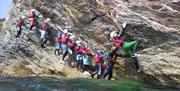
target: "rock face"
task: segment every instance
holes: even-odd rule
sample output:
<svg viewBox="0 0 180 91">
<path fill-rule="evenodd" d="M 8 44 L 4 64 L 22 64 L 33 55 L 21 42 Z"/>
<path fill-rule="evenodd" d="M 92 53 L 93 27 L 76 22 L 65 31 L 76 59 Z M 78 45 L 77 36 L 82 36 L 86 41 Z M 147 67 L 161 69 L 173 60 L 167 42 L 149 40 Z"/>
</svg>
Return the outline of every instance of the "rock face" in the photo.
<svg viewBox="0 0 180 91">
<path fill-rule="evenodd" d="M 5 18 L 1 18 L 3 19 L 0 19 L 0 31 L 1 29 L 2 31 L 3 23 L 5 20 Z"/>
<path fill-rule="evenodd" d="M 51 31 L 51 37 L 54 38 L 57 31 L 58 26 L 60 26 L 64 29 L 67 28 L 72 31 L 78 33 L 82 38 L 86 42 L 90 45 L 93 50 L 99 48 L 107 50 L 107 45 L 109 42 L 109 33 L 112 31 L 121 31 L 122 27 L 121 25 L 124 21 L 128 22 L 127 28 L 126 35 L 128 39 L 137 39 L 141 41 L 139 46 L 138 53 L 141 55 L 138 57 L 140 66 L 143 70 L 141 74 L 134 73 L 132 66 L 129 59 L 120 58 L 117 63 L 115 70 L 115 76 L 118 78 L 123 76 L 128 77 L 137 77 L 145 81 L 146 80 L 151 81 L 154 83 L 158 83 L 171 86 L 176 86 L 180 85 L 180 9 L 179 2 L 171 2 L 171 0 L 13 0 L 14 3 L 10 10 L 2 31 L 0 31 L 1 36 L 0 41 L 0 74 L 4 76 L 8 75 L 11 76 L 25 76 L 34 74 L 38 75 L 45 74 L 58 74 L 67 73 L 63 71 L 65 67 L 59 63 L 59 58 L 52 55 L 52 42 L 49 43 L 47 48 L 43 50 L 39 47 L 39 33 L 36 31 L 29 32 L 25 26 L 21 38 L 14 38 L 17 30 L 16 25 L 17 18 L 25 14 L 31 7 L 35 8 L 40 15 L 44 18 L 50 17 L 52 21 L 53 27 Z"/>
</svg>

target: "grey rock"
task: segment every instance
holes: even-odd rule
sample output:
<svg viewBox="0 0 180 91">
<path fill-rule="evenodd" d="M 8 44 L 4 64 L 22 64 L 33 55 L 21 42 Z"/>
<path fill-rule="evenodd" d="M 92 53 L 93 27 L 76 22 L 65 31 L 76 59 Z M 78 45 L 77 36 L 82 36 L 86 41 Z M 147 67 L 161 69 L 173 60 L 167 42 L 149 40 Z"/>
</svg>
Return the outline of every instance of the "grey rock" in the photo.
<svg viewBox="0 0 180 91">
<path fill-rule="evenodd" d="M 126 59 L 120 58 L 116 67 L 114 76 L 118 78 L 120 76 L 131 77 L 152 80 L 152 83 L 159 83 L 164 85 L 173 86 L 177 86 L 180 82 L 180 61 L 179 63 L 180 57 L 179 53 L 180 49 L 180 20 L 179 18 L 180 14 L 179 10 L 180 6 L 176 4 L 171 3 L 169 0 L 165 1 L 159 0 L 155 2 L 147 0 L 130 0 L 129 3 L 124 2 L 124 0 L 48 0 L 48 2 L 44 2 L 43 0 L 34 0 L 31 4 L 33 8 L 35 8 L 42 18 L 42 20 L 46 18 L 51 18 L 53 27 L 51 30 L 51 39 L 55 37 L 59 26 L 63 29 L 67 28 L 71 31 L 75 32 L 82 36 L 82 40 L 86 40 L 90 46 L 91 50 L 98 49 L 103 49 L 107 50 L 107 43 L 109 43 L 109 33 L 112 31 L 122 31 L 122 27 L 121 24 L 125 21 L 128 23 L 127 28 L 128 29 L 125 33 L 128 40 L 137 39 L 141 42 L 137 53 L 141 55 L 138 57 L 140 65 L 144 72 L 140 74 L 134 73 L 132 65 L 129 58 Z M 17 30 L 16 26 L 16 22 L 21 15 L 24 15 L 30 6 L 30 4 L 26 2 L 30 0 L 14 0 L 14 4 L 11 8 L 4 24 L 3 30 L 0 33 L 0 66 L 0 75 L 20 76 L 49 74 L 52 75 L 53 73 L 57 74 L 61 74 L 61 72 L 68 73 L 63 71 L 66 67 L 59 63 L 60 58 L 53 56 L 52 51 L 53 44 L 52 40 L 48 45 L 47 43 L 47 49 L 43 50 L 39 47 L 39 35 L 38 31 L 28 32 L 28 26 L 24 28 L 23 32 L 20 38 L 14 38 Z M 159 3 L 167 4 L 172 10 L 176 10 L 178 12 L 162 11 L 158 10 L 163 6 Z"/>
</svg>

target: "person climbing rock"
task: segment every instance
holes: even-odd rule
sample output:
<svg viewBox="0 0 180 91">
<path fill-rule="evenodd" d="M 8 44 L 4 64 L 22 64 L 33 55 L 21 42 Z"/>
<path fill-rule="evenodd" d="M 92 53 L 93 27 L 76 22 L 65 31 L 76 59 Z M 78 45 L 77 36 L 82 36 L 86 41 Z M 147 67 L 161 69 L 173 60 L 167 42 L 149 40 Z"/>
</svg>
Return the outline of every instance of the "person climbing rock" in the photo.
<svg viewBox="0 0 180 91">
<path fill-rule="evenodd" d="M 104 55 L 103 57 L 104 51 L 102 50 L 96 50 L 96 53 L 94 58 L 96 63 L 95 66 L 96 64 L 96 71 L 91 74 L 92 79 L 94 76 L 95 75 L 97 74 L 97 79 L 100 79 L 102 74 L 102 63 L 103 59 Z"/>
<path fill-rule="evenodd" d="M 57 51 L 59 56 L 60 54 L 60 42 L 58 37 L 56 37 L 55 40 L 55 45 L 54 54 L 55 56 Z"/>
<path fill-rule="evenodd" d="M 101 79 L 105 79 L 108 75 L 108 80 L 111 80 L 113 72 L 113 68 L 112 64 L 113 66 L 112 59 L 108 54 L 106 57 L 106 60 L 104 60 L 103 67 L 104 71 L 103 71 Z"/>
<path fill-rule="evenodd" d="M 70 68 L 72 65 L 71 64 L 74 59 L 75 61 L 74 57 L 75 59 L 75 45 L 76 47 L 75 39 L 75 35 L 71 35 L 69 39 L 68 45 L 69 55 L 69 61 L 68 61 Z"/>
<path fill-rule="evenodd" d="M 36 16 L 35 9 L 31 9 L 27 14 L 30 24 L 30 32 L 35 25 L 35 20 Z"/>
<path fill-rule="evenodd" d="M 75 49 L 76 53 L 77 69 L 78 70 L 81 72 L 83 67 L 83 47 L 80 40 L 79 40 L 77 41 L 76 42 L 77 45 Z"/>
<path fill-rule="evenodd" d="M 138 43 L 138 42 L 136 39 L 135 41 L 127 42 L 125 42 L 122 46 L 122 47 L 128 55 L 129 56 L 132 58 L 132 61 L 135 66 L 137 71 L 139 72 L 140 71 L 139 68 L 137 57 L 137 55 L 135 53 Z"/>
<path fill-rule="evenodd" d="M 84 56 L 83 57 L 83 68 L 82 72 L 87 71 L 89 71 L 90 67 L 90 63 L 89 60 L 90 62 L 89 56 L 90 58 L 90 52 L 88 46 L 86 45 L 83 52 Z"/>
<path fill-rule="evenodd" d="M 113 75 L 113 71 L 114 65 L 117 59 L 118 55 L 116 52 L 117 52 L 118 48 L 113 46 L 110 46 L 109 50 L 110 49 L 108 53 L 104 55 L 103 61 L 104 59 L 103 68 L 104 70 L 101 78 L 103 79 L 107 78 L 105 77 L 108 76 L 108 80 L 110 80 L 111 79 Z"/>
<path fill-rule="evenodd" d="M 110 48 L 108 55 L 109 53 L 109 55 L 112 60 L 112 69 L 117 59 L 117 57 L 120 55 L 116 52 L 118 51 L 118 47 L 114 46 L 116 45 L 111 45 Z"/>
<path fill-rule="evenodd" d="M 16 37 L 17 38 L 21 35 L 22 31 L 22 26 L 25 25 L 25 20 L 24 22 L 25 16 L 21 16 L 18 21 L 17 23 L 17 27 L 19 27 L 19 31 L 18 29 Z"/>
<path fill-rule="evenodd" d="M 60 49 L 59 50 L 61 54 L 61 49 L 62 51 L 61 46 L 61 40 L 63 32 L 61 31 L 62 29 L 59 31 L 58 30 L 57 36 L 59 44 Z"/>
<path fill-rule="evenodd" d="M 111 50 L 107 51 L 109 52 L 105 54 L 103 58 L 104 61 L 103 66 L 103 70 L 104 68 L 101 79 L 105 79 L 106 77 L 107 76 L 108 76 L 108 80 L 110 80 L 111 79 L 113 75 L 113 71 L 114 65 L 116 61 L 118 56 L 119 56 L 117 53 L 118 48 L 112 45 L 111 45 L 109 49 Z"/>
<path fill-rule="evenodd" d="M 45 21 L 45 23 L 44 21 L 41 25 L 42 30 L 40 31 L 41 33 L 41 47 L 44 48 L 44 46 L 49 39 L 49 35 L 48 34 L 50 30 L 50 23 L 51 19 L 49 18 L 48 17 Z"/>
<path fill-rule="evenodd" d="M 71 35 L 69 39 L 68 45 L 69 49 L 73 52 L 75 52 L 75 45 L 76 47 L 75 39 L 75 35 Z"/>
<path fill-rule="evenodd" d="M 63 32 L 61 39 L 60 38 L 62 52 L 62 56 L 61 63 L 64 64 L 65 64 L 65 60 L 64 60 L 68 53 L 68 41 L 69 41 L 68 37 L 67 33 L 68 35 L 68 30 L 66 28 Z"/>
<path fill-rule="evenodd" d="M 111 39 L 115 45 L 116 48 L 117 46 L 117 48 L 121 46 L 126 53 L 126 56 L 131 57 L 132 61 L 132 62 L 134 65 L 137 71 L 138 72 L 142 71 L 139 69 L 139 66 L 136 53 L 136 49 L 138 45 L 139 42 L 137 40 L 131 41 L 126 41 L 125 38 L 121 37 L 125 34 L 124 33 L 126 27 L 126 23 L 127 22 L 123 23 L 123 31 L 121 33 L 117 33 L 116 31 L 111 32 L 110 36 L 111 38 Z"/>
</svg>

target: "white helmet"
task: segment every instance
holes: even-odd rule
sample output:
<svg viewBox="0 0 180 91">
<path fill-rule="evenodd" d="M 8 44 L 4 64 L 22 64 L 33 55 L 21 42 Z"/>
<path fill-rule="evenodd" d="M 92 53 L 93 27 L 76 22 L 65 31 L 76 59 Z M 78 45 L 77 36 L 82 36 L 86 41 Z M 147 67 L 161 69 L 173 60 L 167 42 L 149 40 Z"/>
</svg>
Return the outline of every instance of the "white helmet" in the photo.
<svg viewBox="0 0 180 91">
<path fill-rule="evenodd" d="M 75 42 L 77 43 L 76 44 L 78 45 L 82 42 L 79 40 Z"/>
<path fill-rule="evenodd" d="M 71 39 L 75 38 L 75 35 L 71 35 L 70 38 Z"/>
<path fill-rule="evenodd" d="M 44 16 L 40 15 L 38 16 L 41 18 Z"/>
<path fill-rule="evenodd" d="M 110 38 L 115 38 L 113 37 L 117 35 L 117 32 L 116 31 L 112 31 L 110 34 Z"/>
<path fill-rule="evenodd" d="M 64 33 L 68 33 L 68 30 L 66 29 L 62 32 Z"/>
<path fill-rule="evenodd" d="M 25 16 L 21 16 L 22 19 L 25 19 Z"/>
<path fill-rule="evenodd" d="M 72 36 L 72 33 L 68 33 L 68 35 Z"/>
<path fill-rule="evenodd" d="M 126 21 L 122 24 L 123 29 L 124 28 L 125 28 L 127 24 Z"/>
<path fill-rule="evenodd" d="M 47 22 L 45 23 L 50 22 L 51 19 L 49 18 L 48 18 L 44 21 Z"/>
<path fill-rule="evenodd" d="M 31 11 L 35 11 L 35 9 L 31 9 Z"/>
</svg>

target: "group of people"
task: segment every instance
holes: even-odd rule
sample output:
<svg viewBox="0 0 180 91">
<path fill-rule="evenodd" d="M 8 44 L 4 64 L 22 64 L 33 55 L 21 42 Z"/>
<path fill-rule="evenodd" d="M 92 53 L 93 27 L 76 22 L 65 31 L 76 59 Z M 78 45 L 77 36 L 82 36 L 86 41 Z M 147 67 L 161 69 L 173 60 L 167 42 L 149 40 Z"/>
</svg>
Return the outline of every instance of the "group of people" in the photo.
<svg viewBox="0 0 180 91">
<path fill-rule="evenodd" d="M 95 53 L 91 52 L 90 53 L 90 49 L 87 44 L 83 44 L 80 38 L 75 33 L 71 33 L 67 30 L 69 29 L 63 29 L 65 30 L 60 29 L 54 39 L 50 39 L 55 41 L 54 55 L 56 55 L 58 52 L 58 55 L 62 54 L 60 61 L 63 64 L 69 64 L 70 66 L 73 64 L 71 64 L 73 60 L 76 60 L 77 64 L 77 69 L 82 72 L 87 71 L 91 73 L 91 77 L 93 78 L 96 74 L 98 79 L 105 79 L 108 75 L 108 79 L 111 79 L 113 74 L 113 68 L 115 63 L 118 56 L 123 57 L 131 57 L 133 65 L 135 65 L 134 66 L 138 73 L 139 72 L 141 71 L 137 60 L 136 49 L 138 45 L 138 41 L 137 40 L 133 41 L 127 41 L 124 36 L 124 32 L 126 31 L 126 21 L 123 25 L 123 31 L 120 33 L 114 31 L 110 33 L 110 36 L 112 43 L 107 53 L 102 50 L 96 50 Z M 48 33 L 50 30 L 50 23 L 51 19 L 49 18 L 48 18 L 43 22 L 40 23 L 36 20 L 38 17 L 36 14 L 34 9 L 33 9 L 27 13 L 27 16 L 30 24 L 29 31 L 32 31 L 33 27 L 40 28 L 36 25 L 38 22 L 41 26 L 40 27 L 41 39 L 40 39 L 42 48 L 45 48 L 45 45 L 49 38 Z M 25 20 L 26 16 L 22 16 L 18 21 L 17 26 L 20 28 L 18 29 L 16 37 L 19 37 L 21 34 L 22 30 L 22 26 L 25 25 Z M 96 70 L 95 72 L 90 72 L 90 67 L 92 64 L 93 63 L 92 60 L 95 60 L 95 64 Z M 117 52 L 120 47 L 122 48 L 125 53 L 126 54 L 118 54 Z M 69 56 L 68 62 L 66 59 L 65 61 L 65 59 L 68 54 Z M 90 59 L 93 55 L 94 53 L 94 59 Z"/>
<path fill-rule="evenodd" d="M 23 29 L 22 27 L 27 23 L 25 20 L 27 16 L 29 21 L 28 24 L 29 22 L 30 26 L 29 30 L 33 30 L 31 29 L 35 26 L 35 22 L 37 15 L 35 13 L 35 9 L 31 9 L 28 13 L 27 11 L 27 14 L 20 17 L 18 21 L 17 22 L 17 27 L 19 27 L 19 30 L 17 32 L 16 39 L 18 36 L 19 38 L 22 32 L 22 28 Z"/>
<path fill-rule="evenodd" d="M 89 57 L 93 54 L 91 54 L 87 44 L 83 44 L 79 37 L 75 34 L 73 33 L 69 33 L 67 29 L 63 30 L 65 31 L 60 31 L 57 33 L 57 37 L 55 39 L 55 47 L 54 54 L 55 56 L 58 52 L 58 55 L 62 54 L 61 61 L 59 61 L 63 64 L 70 64 L 68 65 L 72 67 L 72 64 L 71 64 L 75 59 L 77 63 L 77 66 L 76 66 L 78 70 L 82 72 L 87 71 L 89 71 L 90 63 Z M 69 54 L 69 58 L 67 62 L 67 60 L 65 60 L 65 57 Z"/>
<path fill-rule="evenodd" d="M 27 14 L 20 17 L 17 23 L 17 27 L 19 27 L 19 30 L 17 32 L 16 38 L 20 37 L 21 34 L 23 29 L 22 27 L 28 23 L 29 23 L 30 26 L 28 31 L 32 31 L 34 27 L 38 30 L 40 31 L 41 35 L 40 40 L 40 44 L 41 48 L 45 48 L 45 44 L 46 44 L 48 40 L 54 40 L 55 44 L 54 52 L 55 56 L 58 52 L 58 55 L 62 54 L 61 60 L 59 61 L 63 64 L 64 64 L 68 63 L 65 61 L 66 56 L 69 54 L 69 59 L 72 60 L 76 60 L 77 62 L 77 69 L 84 72 L 85 70 L 86 72 L 89 68 L 89 62 L 88 58 L 90 54 L 90 52 L 88 46 L 82 44 L 80 39 L 76 39 L 78 38 L 76 35 L 69 32 L 68 29 L 63 30 L 60 28 L 58 32 L 56 37 L 54 39 L 50 39 L 49 35 L 50 29 L 50 23 L 51 19 L 49 18 L 42 22 L 36 20 L 40 17 L 36 15 L 35 9 L 31 9 Z M 29 22 L 26 23 L 26 17 L 27 17 Z M 40 24 L 40 28 L 39 26 Z M 69 63 L 71 63 L 70 61 Z"/>
<path fill-rule="evenodd" d="M 17 32 L 16 38 L 19 38 L 21 34 L 23 29 L 22 27 L 28 24 L 30 25 L 29 30 L 27 31 L 32 31 L 34 27 L 35 28 L 41 33 L 41 41 L 40 39 L 41 43 L 40 44 L 43 49 L 46 42 L 47 42 L 49 37 L 48 34 L 48 33 L 50 29 L 50 23 L 51 19 L 49 18 L 48 18 L 44 21 L 38 21 L 38 17 L 39 18 L 41 17 L 36 14 L 36 10 L 35 9 L 31 9 L 30 11 L 26 13 L 26 15 L 21 16 L 17 22 L 17 26 L 19 29 Z M 27 19 L 28 21 L 25 20 Z"/>
<path fill-rule="evenodd" d="M 124 36 L 125 32 L 126 30 L 127 32 L 126 26 L 126 22 L 122 24 L 123 28 L 123 31 L 119 33 L 115 31 L 113 31 L 110 33 L 110 37 L 112 42 L 109 49 L 109 52 L 106 53 L 102 50 L 97 50 L 95 56 L 96 67 L 96 71 L 91 74 L 92 79 L 97 73 L 97 79 L 105 79 L 108 75 L 108 79 L 111 79 L 113 74 L 113 68 L 115 63 L 117 59 L 117 57 L 129 57 L 127 58 L 131 57 L 131 60 L 133 64 L 133 66 L 137 72 L 140 72 L 141 70 L 139 66 L 137 58 L 136 49 L 138 45 L 139 42 L 136 40 L 131 41 L 127 41 Z M 125 51 L 121 53 L 116 52 L 118 51 L 121 46 L 122 51 Z"/>
</svg>

